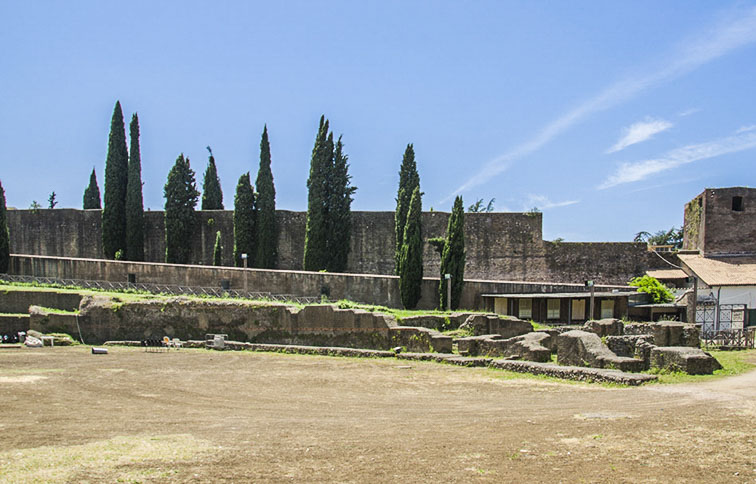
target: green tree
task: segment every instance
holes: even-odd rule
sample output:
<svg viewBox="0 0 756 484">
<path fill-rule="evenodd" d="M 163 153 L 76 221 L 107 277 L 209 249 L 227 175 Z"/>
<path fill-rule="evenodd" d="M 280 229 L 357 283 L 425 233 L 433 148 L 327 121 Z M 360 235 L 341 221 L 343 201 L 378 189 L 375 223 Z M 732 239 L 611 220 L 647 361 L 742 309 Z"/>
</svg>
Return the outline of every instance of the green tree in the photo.
<svg viewBox="0 0 756 484">
<path fill-rule="evenodd" d="M 191 247 L 190 243 L 195 227 L 195 208 L 199 198 L 199 193 L 196 188 L 195 173 L 191 168 L 189 159 L 184 157 L 183 152 L 177 159 L 169 174 L 164 188 L 165 208 L 166 263 L 172 263 L 185 264 L 190 262 L 191 254 Z"/>
<path fill-rule="evenodd" d="M 258 192 L 256 203 L 257 212 L 256 229 L 256 251 L 254 261 L 254 266 L 262 268 L 274 268 L 276 265 L 278 237 L 275 202 L 275 189 L 271 167 L 271 156 L 267 128 L 266 124 L 260 142 L 260 162 L 256 180 L 256 185 Z"/>
<path fill-rule="evenodd" d="M 397 202 L 395 214 L 395 273 L 400 275 L 400 261 L 402 249 L 403 238 L 407 220 L 407 215 L 411 199 L 414 189 L 420 187 L 420 182 L 416 164 L 413 144 L 408 144 L 406 148 L 400 168 L 399 177 L 399 184 L 396 201 Z"/>
<path fill-rule="evenodd" d="M 240 267 L 243 266 L 242 254 L 246 254 L 251 258 L 255 252 L 255 223 L 256 219 L 255 198 L 254 190 L 251 184 L 249 173 L 245 173 L 239 179 L 236 189 L 234 204 L 234 257 L 235 265 Z"/>
<path fill-rule="evenodd" d="M 409 207 L 403 240 L 400 265 L 401 269 L 399 284 L 402 303 L 407 310 L 415 308 L 421 296 L 423 272 L 423 245 L 421 221 L 422 215 L 422 206 L 420 189 L 416 187 L 413 192 Z"/>
<path fill-rule="evenodd" d="M 213 253 L 213 266 L 222 266 L 222 253 L 223 249 L 222 245 L 221 232 L 217 230 Z"/>
<path fill-rule="evenodd" d="M 635 278 L 629 281 L 629 285 L 638 288 L 636 291 L 650 294 L 653 303 L 658 304 L 671 302 L 674 298 L 673 293 L 657 279 L 647 275 Z"/>
<path fill-rule="evenodd" d="M 100 192 L 97 181 L 95 169 L 93 168 L 90 178 L 89 184 L 85 190 L 83 197 L 83 209 L 101 209 L 101 205 Z"/>
<path fill-rule="evenodd" d="M 211 148 L 207 146 L 209 157 L 208 165 L 203 178 L 201 210 L 224 210 L 222 191 L 215 161 Z"/>
<path fill-rule="evenodd" d="M 635 242 L 644 242 L 651 246 L 666 245 L 671 245 L 675 249 L 681 249 L 683 242 L 683 227 L 677 228 L 673 227 L 668 230 L 661 230 L 652 234 L 648 232 L 644 231 L 637 233 L 634 239 Z"/>
<path fill-rule="evenodd" d="M 441 279 L 439 287 L 440 304 L 442 309 L 447 307 L 447 281 L 444 274 L 451 274 L 451 309 L 458 309 L 464 282 L 465 251 L 464 234 L 464 209 L 461 195 L 457 196 L 448 223 L 446 237 L 441 260 Z"/>
<path fill-rule="evenodd" d="M 327 245 L 329 257 L 329 262 L 326 267 L 329 272 L 342 272 L 346 270 L 351 244 L 351 208 L 352 196 L 358 188 L 351 186 L 351 176 L 348 172 L 349 167 L 348 157 L 343 151 L 342 137 L 340 136 L 336 143 L 334 150 L 332 172 L 329 178 L 328 209 L 328 238 Z"/>
<path fill-rule="evenodd" d="M 48 208 L 50 209 L 54 209 L 57 205 L 58 203 L 56 199 L 57 197 L 55 192 L 53 191 L 48 198 Z"/>
<path fill-rule="evenodd" d="M 128 169 L 126 204 L 126 238 L 125 259 L 133 261 L 144 261 L 144 216 L 141 172 L 140 137 L 138 115 L 134 112 L 130 125 L 130 147 Z"/>
<path fill-rule="evenodd" d="M 329 215 L 328 211 L 329 199 L 329 179 L 332 173 L 333 159 L 333 135 L 329 133 L 329 122 L 321 115 L 319 127 L 311 157 L 310 173 L 307 181 L 308 195 L 308 202 L 303 263 L 303 269 L 310 271 L 317 271 L 328 268 L 329 263 L 328 243 Z"/>
<path fill-rule="evenodd" d="M 5 192 L 1 182 L 0 183 L 0 273 L 7 273 L 10 265 L 10 247 L 9 232 L 7 223 L 6 204 Z"/>
<path fill-rule="evenodd" d="M 102 212 L 102 239 L 105 258 L 114 259 L 116 251 L 126 249 L 126 197 L 128 178 L 128 155 L 122 109 L 119 101 L 117 101 L 112 115 L 105 169 L 104 202 L 104 208 Z"/>
</svg>

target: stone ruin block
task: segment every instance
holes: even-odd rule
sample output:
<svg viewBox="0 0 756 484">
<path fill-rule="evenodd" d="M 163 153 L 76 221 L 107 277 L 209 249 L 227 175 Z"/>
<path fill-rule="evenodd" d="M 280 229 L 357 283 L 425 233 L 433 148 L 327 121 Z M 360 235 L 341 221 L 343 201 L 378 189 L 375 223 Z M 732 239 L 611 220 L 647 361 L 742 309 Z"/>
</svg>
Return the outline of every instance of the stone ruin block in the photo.
<svg viewBox="0 0 756 484">
<path fill-rule="evenodd" d="M 599 337 L 610 336 L 620 336 L 624 334 L 624 324 L 621 320 L 612 318 L 607 318 L 605 319 L 587 321 L 584 325 L 583 330 L 589 332 L 596 333 Z"/>
<path fill-rule="evenodd" d="M 528 361 L 549 362 L 551 357 L 550 342 L 552 338 L 547 332 L 531 332 L 517 337 L 503 339 L 500 334 L 483 335 L 457 339 L 458 351 L 462 354 L 470 356 L 482 355 L 496 357 L 514 357 Z"/>
<path fill-rule="evenodd" d="M 635 358 L 643 361 L 643 369 L 646 370 L 650 368 L 650 358 L 651 350 L 655 347 L 653 343 L 653 336 L 647 335 L 634 335 L 612 336 L 607 336 L 606 341 L 608 348 L 618 356 Z"/>
<path fill-rule="evenodd" d="M 580 366 L 586 366 L 595 368 L 616 369 L 623 371 L 637 372 L 643 370 L 643 360 L 618 356 L 602 343 L 601 338 L 595 333 L 578 330 L 574 330 L 560 334 L 557 339 L 557 356 L 559 365 Z"/>
<path fill-rule="evenodd" d="M 709 354 L 698 348 L 675 346 L 677 347 L 654 347 L 651 351 L 651 367 L 661 369 L 672 371 L 680 371 L 692 375 L 711 374 L 716 370 L 721 369 L 719 362 Z"/>
<path fill-rule="evenodd" d="M 498 334 L 505 339 L 528 333 L 533 331 L 533 327 L 531 323 L 520 319 L 508 316 L 506 317 L 500 317 L 496 315 L 486 314 L 474 314 L 469 316 L 466 320 L 460 327 L 460 329 L 470 329 L 475 336 L 491 334 Z"/>
<path fill-rule="evenodd" d="M 390 341 L 390 347 L 400 346 L 404 348 L 409 352 L 426 353 L 432 352 L 441 353 L 452 353 L 453 338 L 427 328 L 399 326 L 389 329 Z"/>
<path fill-rule="evenodd" d="M 677 322 L 662 322 L 652 325 L 652 333 L 655 345 L 661 347 L 678 346 L 700 348 L 700 334 L 698 328 L 695 324 L 688 324 Z"/>
</svg>

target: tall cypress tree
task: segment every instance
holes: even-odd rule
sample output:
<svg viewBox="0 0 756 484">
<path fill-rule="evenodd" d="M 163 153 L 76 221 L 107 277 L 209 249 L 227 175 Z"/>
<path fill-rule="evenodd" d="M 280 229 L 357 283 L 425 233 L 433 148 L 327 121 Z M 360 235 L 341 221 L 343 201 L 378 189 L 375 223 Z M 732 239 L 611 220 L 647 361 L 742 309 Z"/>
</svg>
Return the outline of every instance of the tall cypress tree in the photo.
<svg viewBox="0 0 756 484">
<path fill-rule="evenodd" d="M 260 144 L 260 162 L 256 182 L 258 193 L 256 201 L 257 212 L 256 229 L 256 241 L 257 245 L 254 263 L 255 267 L 266 268 L 274 268 L 276 264 L 278 236 L 275 202 L 275 190 L 271 168 L 271 155 L 267 129 L 267 125 L 265 125 Z"/>
<path fill-rule="evenodd" d="M 303 264 L 304 270 L 315 271 L 327 268 L 329 260 L 327 244 L 328 238 L 328 186 L 333 164 L 333 137 L 329 132 L 329 122 L 321 115 L 319 128 L 312 154 L 309 177 L 307 181 L 308 193 L 308 203 Z"/>
<path fill-rule="evenodd" d="M 7 273 L 9 268 L 10 260 L 10 246 L 9 233 L 7 224 L 6 205 L 6 201 L 4 189 L 0 181 L 0 273 Z"/>
<path fill-rule="evenodd" d="M 207 149 L 210 154 L 207 168 L 204 174 L 202 190 L 203 189 L 201 210 L 223 210 L 223 196 L 219 178 L 217 172 L 215 161 L 211 148 L 208 145 Z"/>
<path fill-rule="evenodd" d="M 139 261 L 144 261 L 144 215 L 141 170 L 141 161 L 139 135 L 139 126 L 138 115 L 134 112 L 130 125 L 130 147 L 128 169 L 127 194 L 126 201 L 126 248 L 125 252 L 126 260 Z"/>
<path fill-rule="evenodd" d="M 89 184 L 85 190 L 83 197 L 83 209 L 101 209 L 101 205 L 100 192 L 97 181 L 95 169 L 93 168 L 90 178 Z"/>
<path fill-rule="evenodd" d="M 464 234 L 464 208 L 461 196 L 456 196 L 447 227 L 446 241 L 442 254 L 440 271 L 441 275 L 439 290 L 441 309 L 445 309 L 447 305 L 447 281 L 444 274 L 451 274 L 451 309 L 458 309 L 464 282 L 465 253 Z"/>
<path fill-rule="evenodd" d="M 235 265 L 240 267 L 243 266 L 242 254 L 246 253 L 249 258 L 253 258 L 255 253 L 255 197 L 254 190 L 251 184 L 249 173 L 245 173 L 239 179 L 236 189 L 234 204 L 234 257 Z"/>
<path fill-rule="evenodd" d="M 213 266 L 222 266 L 222 250 L 223 252 L 221 232 L 217 230 L 213 253 Z"/>
<path fill-rule="evenodd" d="M 410 202 L 401 251 L 401 270 L 399 284 L 402 303 L 407 310 L 415 308 L 421 296 L 423 272 L 423 244 L 421 223 L 422 211 L 421 195 L 419 187 L 415 187 Z"/>
<path fill-rule="evenodd" d="M 189 159 L 184 157 L 183 152 L 177 159 L 169 174 L 164 188 L 165 204 L 165 221 L 166 263 L 185 264 L 190 262 L 191 256 L 191 247 L 190 243 L 195 227 L 195 209 L 199 196 L 196 186 L 195 173 L 191 168 Z"/>
<path fill-rule="evenodd" d="M 405 151 L 399 173 L 400 178 L 396 202 L 397 202 L 395 214 L 395 271 L 398 276 L 400 273 L 400 263 L 404 233 L 407 221 L 407 215 L 411 199 L 414 189 L 420 187 L 420 182 L 416 164 L 413 144 L 408 144 Z"/>
<path fill-rule="evenodd" d="M 341 135 L 335 145 L 334 151 L 332 172 L 328 179 L 329 183 L 328 206 L 328 239 L 327 244 L 329 259 L 327 270 L 331 272 L 342 272 L 346 270 L 351 241 L 351 208 L 352 196 L 358 188 L 351 186 L 351 176 L 348 172 L 349 167 L 348 157 L 343 151 L 343 143 Z"/>
<path fill-rule="evenodd" d="M 112 116 L 105 170 L 104 201 L 104 208 L 102 214 L 102 235 L 104 257 L 113 259 L 117 251 L 126 249 L 126 198 L 128 179 L 128 155 L 122 109 L 119 101 L 117 101 Z"/>
</svg>

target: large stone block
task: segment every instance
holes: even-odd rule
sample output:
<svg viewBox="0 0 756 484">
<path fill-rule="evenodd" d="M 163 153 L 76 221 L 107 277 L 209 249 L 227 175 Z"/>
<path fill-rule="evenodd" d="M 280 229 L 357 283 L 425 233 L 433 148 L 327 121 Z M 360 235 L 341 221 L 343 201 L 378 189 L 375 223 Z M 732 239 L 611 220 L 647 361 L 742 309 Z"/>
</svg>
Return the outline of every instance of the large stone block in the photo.
<svg viewBox="0 0 756 484">
<path fill-rule="evenodd" d="M 618 356 L 602 343 L 601 339 L 597 334 L 579 330 L 574 330 L 560 334 L 557 339 L 557 355 L 558 363 L 563 365 L 618 369 L 622 371 L 640 371 L 643 366 L 643 361 L 632 358 Z"/>
<path fill-rule="evenodd" d="M 599 337 L 610 336 L 619 336 L 624 334 L 624 324 L 620 319 L 608 318 L 607 319 L 595 320 L 591 320 L 586 322 L 583 329 L 586 331 L 596 333 Z"/>
<path fill-rule="evenodd" d="M 677 346 L 675 347 L 656 347 L 651 350 L 651 367 L 671 371 L 678 371 L 693 375 L 706 374 L 711 374 L 716 370 L 721 369 L 719 362 L 709 354 L 699 348 L 683 347 Z"/>
<path fill-rule="evenodd" d="M 435 352 L 440 353 L 452 353 L 453 338 L 442 334 L 429 328 L 397 326 L 389 329 L 390 345 L 392 347 L 400 346 L 410 352 L 425 353 Z"/>
<path fill-rule="evenodd" d="M 528 333 L 533 331 L 533 327 L 531 323 L 520 319 L 509 316 L 500 316 L 489 314 L 473 314 L 468 317 L 465 322 L 459 327 L 462 329 L 468 329 L 472 331 L 474 335 L 495 334 L 501 335 L 504 339 Z"/>
<path fill-rule="evenodd" d="M 699 331 L 696 325 L 676 322 L 660 322 L 652 325 L 652 332 L 654 339 L 654 344 L 661 347 L 674 346 L 684 346 L 697 348 L 700 347 L 700 340 Z"/>
<path fill-rule="evenodd" d="M 533 332 L 506 339 L 486 339 L 479 342 L 480 353 L 488 356 L 503 357 L 517 357 L 524 360 L 542 362 L 546 362 L 550 361 L 551 355 L 551 351 L 548 346 L 551 338 L 549 334 L 542 332 Z"/>
</svg>

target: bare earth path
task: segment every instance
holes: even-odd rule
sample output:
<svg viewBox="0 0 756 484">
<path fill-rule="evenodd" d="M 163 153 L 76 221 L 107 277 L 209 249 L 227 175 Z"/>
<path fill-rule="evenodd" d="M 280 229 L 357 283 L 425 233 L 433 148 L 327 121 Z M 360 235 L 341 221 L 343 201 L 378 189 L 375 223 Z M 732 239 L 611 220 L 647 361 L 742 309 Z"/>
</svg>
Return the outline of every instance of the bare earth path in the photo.
<svg viewBox="0 0 756 484">
<path fill-rule="evenodd" d="M 756 482 L 756 373 L 697 384 L 617 388 L 531 379 L 508 379 L 499 371 L 385 359 L 357 359 L 192 350 L 155 354 L 128 348 L 111 348 L 109 355 L 90 355 L 87 347 L 0 350 L 0 482 L 117 482 L 479 482 Z"/>
</svg>

